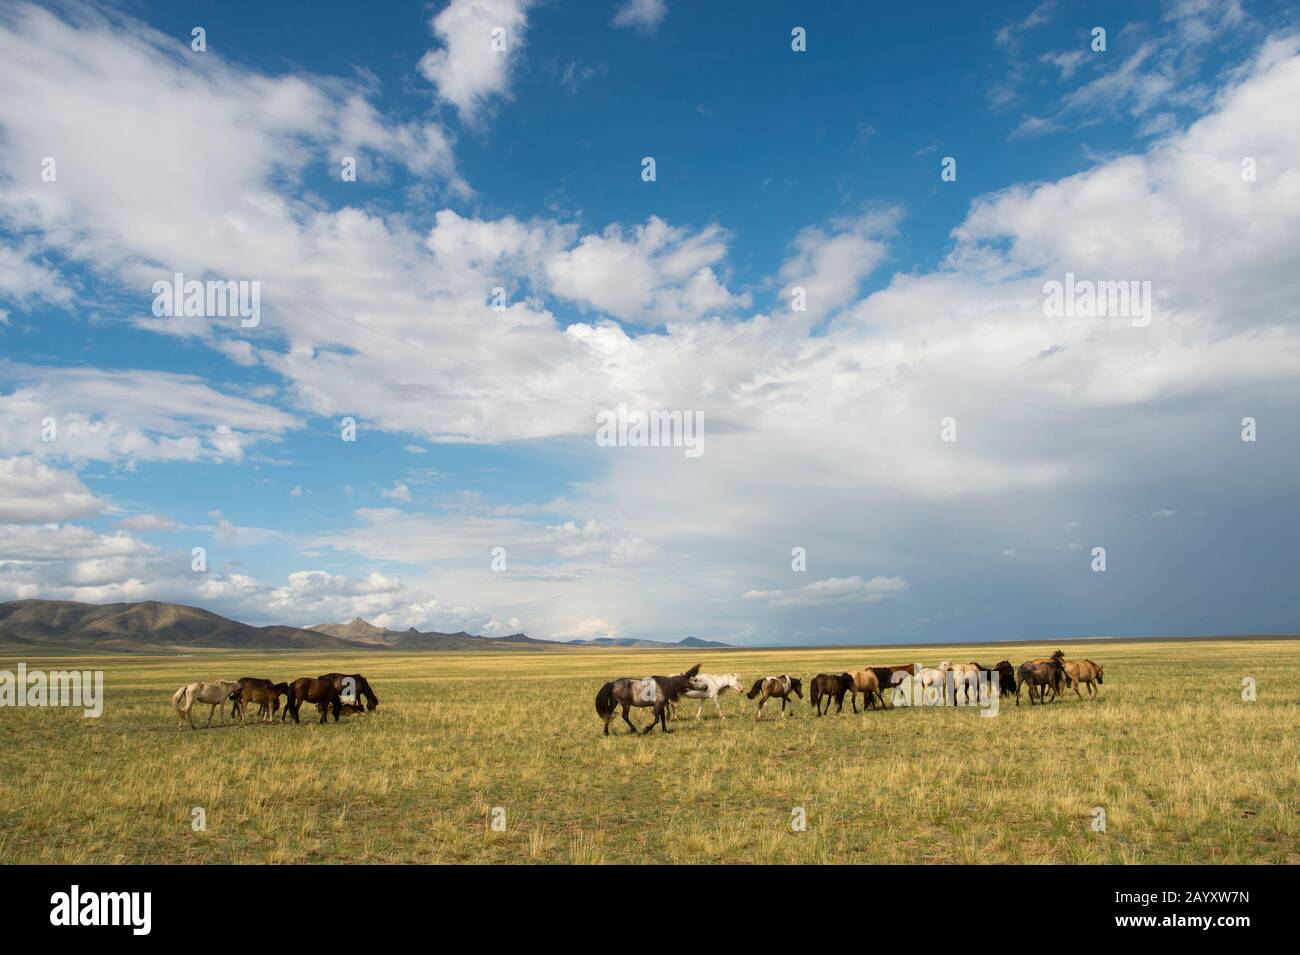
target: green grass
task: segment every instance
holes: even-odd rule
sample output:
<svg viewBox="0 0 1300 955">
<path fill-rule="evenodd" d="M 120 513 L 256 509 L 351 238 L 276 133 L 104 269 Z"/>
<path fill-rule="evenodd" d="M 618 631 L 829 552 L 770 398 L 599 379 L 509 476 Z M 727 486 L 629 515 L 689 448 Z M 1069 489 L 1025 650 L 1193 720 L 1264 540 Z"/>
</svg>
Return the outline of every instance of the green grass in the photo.
<svg viewBox="0 0 1300 955">
<path fill-rule="evenodd" d="M 699 661 L 707 672 L 739 671 L 747 683 L 766 673 L 812 674 L 860 665 L 944 659 L 1018 662 L 1056 647 L 695 652 L 591 651 L 321 655 L 212 653 L 180 658 L 111 656 L 26 660 L 29 668 L 105 670 L 106 710 L 100 719 L 81 719 L 79 710 L 0 709 L 0 863 L 359 862 L 1031 862 L 1085 863 L 1300 862 L 1299 641 L 1075 644 L 1066 654 L 1105 663 L 1107 680 L 1097 702 L 1064 701 L 1039 708 L 1007 701 L 994 719 L 964 708 L 905 709 L 815 718 L 805 699 L 791 718 L 754 721 L 754 704 L 732 694 L 723 698 L 724 722 L 687 702 L 671 736 L 630 737 L 617 717 L 614 737 L 604 738 L 592 701 L 601 682 L 619 676 L 677 672 Z M 314 675 L 329 670 L 366 673 L 383 701 L 378 713 L 318 727 L 311 707 L 300 724 L 177 730 L 170 694 L 189 679 Z M 1241 680 L 1250 675 L 1259 685 L 1255 703 L 1241 701 Z M 205 808 L 207 831 L 191 831 L 191 807 Z M 506 831 L 490 831 L 490 813 L 505 808 Z M 791 831 L 793 808 L 806 811 L 807 831 Z M 1094 806 L 1106 812 L 1106 832 L 1092 831 Z"/>
</svg>

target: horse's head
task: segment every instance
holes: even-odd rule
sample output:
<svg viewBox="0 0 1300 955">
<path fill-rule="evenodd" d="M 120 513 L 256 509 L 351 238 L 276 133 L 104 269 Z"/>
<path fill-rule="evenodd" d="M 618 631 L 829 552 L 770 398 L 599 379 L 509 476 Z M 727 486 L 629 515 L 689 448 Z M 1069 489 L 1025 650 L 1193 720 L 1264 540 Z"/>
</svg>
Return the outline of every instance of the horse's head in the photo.
<svg viewBox="0 0 1300 955">
<path fill-rule="evenodd" d="M 797 678 L 789 677 L 790 692 L 792 692 L 802 700 L 802 682 Z"/>
<path fill-rule="evenodd" d="M 233 701 L 239 698 L 242 692 L 242 689 L 237 683 L 228 695 L 228 699 Z"/>
<path fill-rule="evenodd" d="M 743 692 L 743 687 L 738 673 L 733 672 L 725 675 L 723 678 L 722 688 L 729 688 L 739 692 Z"/>
<path fill-rule="evenodd" d="M 1063 651 L 1059 649 L 1052 654 L 1051 659 L 1059 663 L 1063 663 L 1064 659 L 1064 655 Z"/>
<path fill-rule="evenodd" d="M 1096 677 L 1096 681 L 1099 685 L 1103 683 L 1103 672 L 1104 668 L 1099 665 L 1095 665 Z"/>
<path fill-rule="evenodd" d="M 697 677 L 690 677 L 686 679 L 687 690 L 707 692 L 709 688 L 708 683 Z"/>
<path fill-rule="evenodd" d="M 952 667 L 951 660 L 944 660 L 939 662 L 935 669 L 944 672 L 951 671 Z"/>
</svg>

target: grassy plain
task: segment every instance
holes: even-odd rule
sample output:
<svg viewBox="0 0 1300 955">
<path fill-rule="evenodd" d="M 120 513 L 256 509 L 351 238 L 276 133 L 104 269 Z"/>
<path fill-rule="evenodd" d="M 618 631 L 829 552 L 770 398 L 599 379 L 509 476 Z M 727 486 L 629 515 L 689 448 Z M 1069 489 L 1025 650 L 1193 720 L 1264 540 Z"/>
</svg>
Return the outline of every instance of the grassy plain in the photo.
<svg viewBox="0 0 1300 955">
<path fill-rule="evenodd" d="M 662 652 L 598 650 L 400 654 L 212 653 L 175 657 L 106 656 L 25 660 L 27 667 L 104 669 L 106 702 L 103 717 L 83 720 L 78 710 L 0 708 L 0 863 L 668 862 L 1077 863 L 1300 862 L 1300 640 L 1067 644 L 1066 655 L 1104 662 L 1107 680 L 1096 703 L 1065 699 L 1040 708 L 1005 700 L 993 719 L 964 708 L 908 708 L 816 719 L 806 699 L 788 719 L 754 720 L 753 703 L 731 694 L 723 698 L 724 721 L 687 703 L 671 735 L 603 735 L 592 701 L 601 682 L 619 676 L 677 672 L 699 661 L 706 672 L 739 671 L 747 684 L 761 674 L 788 672 L 802 677 L 861 665 L 944 659 L 1019 662 L 1055 646 Z M 305 708 L 302 724 L 177 730 L 169 695 L 187 680 L 267 676 L 278 680 L 330 670 L 365 673 L 383 700 L 377 713 L 320 727 Z M 1258 681 L 1255 702 L 1240 698 L 1243 677 Z M 505 832 L 490 829 L 493 806 L 505 809 Z M 191 829 L 192 808 L 205 810 L 206 831 Z M 806 831 L 791 828 L 796 807 L 806 815 Z M 1105 812 L 1105 832 L 1093 830 L 1097 806 Z M 18 660 L 0 657 L 0 669 L 15 670 Z"/>
</svg>

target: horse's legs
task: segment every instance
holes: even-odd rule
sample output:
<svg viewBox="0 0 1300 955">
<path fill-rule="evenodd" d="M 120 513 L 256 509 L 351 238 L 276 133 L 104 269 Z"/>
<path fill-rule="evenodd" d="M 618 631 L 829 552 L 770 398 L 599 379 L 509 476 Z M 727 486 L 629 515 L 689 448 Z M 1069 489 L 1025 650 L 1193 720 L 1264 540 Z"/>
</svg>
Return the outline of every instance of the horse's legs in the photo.
<svg viewBox="0 0 1300 955">
<path fill-rule="evenodd" d="M 621 703 L 621 713 L 623 721 L 627 724 L 634 735 L 639 733 L 639 731 L 629 718 L 630 705 L 626 702 Z"/>
<path fill-rule="evenodd" d="M 762 710 L 768 698 L 766 690 L 764 690 L 758 704 L 756 716 L 756 721 L 761 719 Z"/>
</svg>

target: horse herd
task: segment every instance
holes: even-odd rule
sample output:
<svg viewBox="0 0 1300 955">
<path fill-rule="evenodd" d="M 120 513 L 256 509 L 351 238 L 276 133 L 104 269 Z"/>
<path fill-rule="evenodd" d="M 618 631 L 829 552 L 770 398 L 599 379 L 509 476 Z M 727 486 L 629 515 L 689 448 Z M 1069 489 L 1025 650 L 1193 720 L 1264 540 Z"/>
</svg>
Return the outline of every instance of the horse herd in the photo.
<svg viewBox="0 0 1300 955">
<path fill-rule="evenodd" d="M 863 695 L 863 710 L 887 707 L 882 688 L 893 688 L 896 694 L 904 692 L 902 684 L 909 679 L 922 696 L 953 705 L 972 702 L 972 689 L 978 702 L 981 682 L 999 696 L 1014 694 L 1018 707 L 1022 688 L 1028 692 L 1031 705 L 1044 704 L 1059 697 L 1063 687 L 1072 687 L 1082 701 L 1079 685 L 1087 685 L 1090 700 L 1098 696 L 1097 686 L 1103 683 L 1103 667 L 1090 660 L 1067 660 L 1059 649 L 1049 657 L 1028 660 L 1016 668 L 1006 659 L 989 668 L 977 663 L 956 663 L 946 660 L 931 668 L 912 664 L 868 667 L 839 673 L 819 673 L 810 680 L 809 701 L 820 717 L 828 713 L 833 700 L 839 713 L 847 694 L 856 715 L 858 693 Z M 682 673 L 669 676 L 625 677 L 605 683 L 596 694 L 595 709 L 604 724 L 604 735 L 610 735 L 609 726 L 617 710 L 633 733 L 650 733 L 657 723 L 666 734 L 670 712 L 675 716 L 675 704 L 682 698 L 699 700 L 697 719 L 701 718 L 704 701 L 712 699 L 722 719 L 719 698 L 728 688 L 743 693 L 750 700 L 758 699 L 756 719 L 760 719 L 767 700 L 780 698 L 783 715 L 793 696 L 803 699 L 803 681 L 787 674 L 759 677 L 745 693 L 739 674 L 701 674 L 697 665 Z M 642 731 L 628 718 L 631 707 L 653 707 L 653 719 Z"/>
<path fill-rule="evenodd" d="M 245 677 L 235 681 L 195 681 L 181 687 L 173 694 L 172 704 L 178 718 L 178 730 L 188 720 L 192 729 L 196 728 L 192 716 L 192 709 L 198 702 L 211 705 L 206 726 L 210 727 L 213 716 L 221 706 L 221 725 L 225 724 L 224 703 L 231 702 L 232 721 L 237 714 L 241 723 L 245 722 L 244 710 L 248 703 L 260 704 L 258 716 L 265 723 L 273 722 L 275 713 L 280 710 L 280 697 L 286 697 L 286 703 L 279 719 L 284 723 L 289 715 L 299 723 L 299 709 L 303 703 L 315 704 L 320 714 L 320 723 L 324 724 L 331 712 L 336 723 L 340 717 L 372 711 L 378 707 L 379 700 L 366 678 L 360 674 L 327 673 L 319 677 L 301 677 L 291 682 L 276 682 L 266 679 Z"/>
</svg>

